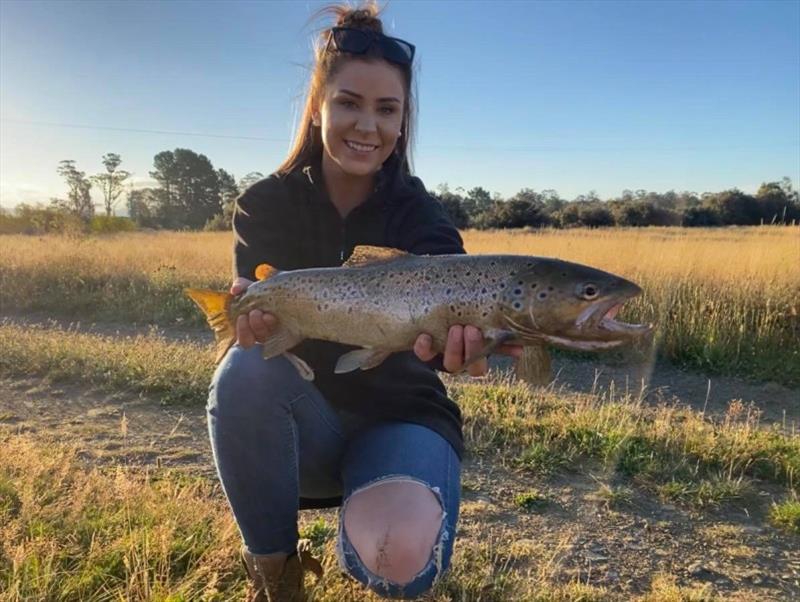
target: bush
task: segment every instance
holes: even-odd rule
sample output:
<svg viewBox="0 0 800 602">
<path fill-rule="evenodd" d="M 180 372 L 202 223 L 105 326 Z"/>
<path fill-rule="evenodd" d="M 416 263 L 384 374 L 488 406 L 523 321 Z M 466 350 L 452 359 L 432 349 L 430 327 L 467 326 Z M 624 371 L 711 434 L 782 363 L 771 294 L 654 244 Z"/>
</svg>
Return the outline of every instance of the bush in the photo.
<svg viewBox="0 0 800 602">
<path fill-rule="evenodd" d="M 3 213 L 0 217 L 0 234 L 29 234 L 36 235 L 49 233 L 70 234 L 82 233 L 85 229 L 85 224 L 77 215 L 56 207 L 44 207 L 40 205 L 32 205 L 22 204 L 16 207 L 14 215 Z"/>
<path fill-rule="evenodd" d="M 129 232 L 137 230 L 136 225 L 129 217 L 105 216 L 94 216 L 89 223 L 89 231 L 92 233 L 104 233 Z"/>
<path fill-rule="evenodd" d="M 206 222 L 203 228 L 204 231 L 225 231 L 230 230 L 232 226 L 230 218 L 222 214 L 217 214 Z"/>
</svg>

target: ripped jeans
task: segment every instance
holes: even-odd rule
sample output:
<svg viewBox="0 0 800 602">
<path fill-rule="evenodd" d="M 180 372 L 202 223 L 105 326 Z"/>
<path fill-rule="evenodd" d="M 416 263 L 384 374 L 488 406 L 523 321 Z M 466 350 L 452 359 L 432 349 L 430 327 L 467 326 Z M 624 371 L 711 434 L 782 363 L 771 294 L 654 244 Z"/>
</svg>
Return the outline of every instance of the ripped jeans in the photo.
<svg viewBox="0 0 800 602">
<path fill-rule="evenodd" d="M 367 423 L 353 414 L 343 414 L 332 407 L 312 383 L 301 379 L 294 366 L 283 355 L 264 361 L 259 344 L 247 349 L 234 345 L 216 369 L 209 391 L 207 412 L 211 444 L 220 480 L 247 549 L 254 554 L 295 551 L 299 535 L 297 525 L 299 498 L 325 498 L 342 496 L 344 509 L 351 495 L 384 480 L 409 479 L 428 486 L 442 506 L 444 517 L 427 565 L 408 583 L 394 583 L 368 569 L 349 540 L 343 523 L 344 512 L 340 512 L 337 548 L 340 564 L 350 575 L 383 597 L 413 598 L 429 590 L 448 567 L 453 546 L 460 498 L 460 462 L 451 445 L 437 433 L 420 425 L 402 422 Z"/>
</svg>

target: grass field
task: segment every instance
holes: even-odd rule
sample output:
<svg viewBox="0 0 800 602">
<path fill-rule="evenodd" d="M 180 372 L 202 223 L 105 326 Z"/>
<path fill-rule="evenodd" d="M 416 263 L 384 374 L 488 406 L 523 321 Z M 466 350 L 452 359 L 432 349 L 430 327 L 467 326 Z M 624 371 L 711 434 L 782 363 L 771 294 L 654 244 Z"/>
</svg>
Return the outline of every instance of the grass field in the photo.
<svg viewBox="0 0 800 602">
<path fill-rule="evenodd" d="M 601 585 L 559 580 L 560 557 L 575 535 L 563 534 L 564 540 L 536 544 L 535 535 L 519 522 L 526 515 L 559 514 L 560 503 L 547 489 L 556 475 L 590 475 L 597 485 L 589 496 L 612 520 L 655 499 L 702 513 L 740 508 L 767 524 L 774 534 L 797 532 L 800 461 L 800 436 L 761 424 L 752 409 L 733 403 L 726 414 L 713 421 L 684 406 L 650 406 L 637 397 L 601 398 L 529 387 L 500 377 L 489 381 L 473 382 L 447 378 L 448 390 L 463 411 L 466 442 L 472 464 L 504 466 L 511 473 L 493 486 L 503 508 L 504 535 L 490 538 L 484 502 L 464 502 L 464 529 L 451 572 L 428 599 L 432 601 L 661 601 L 749 599 L 717 595 L 708 586 L 678 586 L 675 575 L 655 573 L 643 592 L 624 594 Z M 140 469 L 122 464 L 88 469 L 74 448 L 58 442 L 0 431 L 0 541 L 0 600 L 240 600 L 246 580 L 234 560 L 240 542 L 216 482 L 172 469 Z M 0 374 L 7 376 L 45 376 L 53 382 L 81 380 L 110 390 L 149 395 L 173 404 L 202 404 L 212 368 L 211 353 L 207 346 L 172 342 L 153 334 L 127 338 L 76 333 L 55 328 L 24 328 L 5 324 L 0 329 Z M 314 541 L 329 573 L 316 591 L 315 601 L 374 600 L 336 573 L 334 516 L 305 515 L 300 532 Z M 727 533 L 732 541 L 740 538 L 739 527 L 727 524 L 707 528 L 714 540 Z M 753 553 L 732 542 L 725 550 L 744 564 Z M 467 474 L 464 494 L 485 489 Z M 765 488 L 776 502 L 770 507 L 763 496 Z"/>
<path fill-rule="evenodd" d="M 122 467 L 87 472 L 67 446 L 42 444 L 23 436 L 1 441 L 13 451 L 4 458 L 0 475 L 0 517 L 6 561 L 0 564 L 0 601 L 27 602 L 34 600 L 74 600 L 78 601 L 147 600 L 166 602 L 245 600 L 245 578 L 236 558 L 239 542 L 238 532 L 216 486 L 204 479 L 193 479 L 174 472 L 159 470 L 145 475 Z M 487 540 L 466 542 L 456 550 L 450 571 L 426 599 L 432 602 L 506 602 L 514 599 L 535 602 L 670 602 L 723 600 L 705 586 L 679 587 L 669 574 L 655 574 L 647 592 L 633 596 L 621 595 L 603 587 L 576 582 L 559 584 L 549 579 L 552 566 L 546 562 L 534 570 L 518 571 L 518 567 L 538 551 L 529 544 Z M 304 519 L 300 534 L 310 539 L 325 568 L 325 577 L 311 590 L 316 602 L 379 601 L 339 575 L 334 554 L 334 524 L 324 518 Z M 560 554 L 557 548 L 544 554 L 552 562 Z"/>
<path fill-rule="evenodd" d="M 230 278 L 230 235 L 215 233 L 136 233 L 94 238 L 0 236 L 0 314 L 48 316 L 108 325 L 93 334 L 52 324 L 26 325 L 0 320 L 0 390 L 16 396 L 9 383 L 35 382 L 33 397 L 10 402 L 0 396 L 0 602 L 148 600 L 163 602 L 242 600 L 246 580 L 236 558 L 240 539 L 216 480 L 187 468 L 168 468 L 141 460 L 162 449 L 165 458 L 199 457 L 209 464 L 202 407 L 213 368 L 212 349 L 191 334 L 205 328 L 201 315 L 182 293 L 184 285 L 226 289 Z M 706 413 L 701 399 L 661 404 L 630 393 L 576 394 L 550 388 L 531 389 L 499 374 L 480 381 L 442 376 L 463 413 L 466 450 L 458 541 L 451 570 L 426 600 L 433 602 L 540 602 L 781 600 L 800 595 L 800 563 L 796 555 L 800 524 L 800 439 L 795 424 L 763 422 L 758 409 L 732 398 L 726 410 Z M 553 256 L 606 269 L 638 282 L 646 293 L 626 308 L 622 319 L 654 321 L 659 327 L 653 344 L 664 359 L 696 369 L 800 385 L 800 229 L 771 227 L 709 230 L 655 229 L 463 233 L 469 252 Z M 89 405 L 85 415 L 75 410 L 91 387 L 107 392 L 131 412 L 133 401 L 149 403 L 151 418 L 163 409 L 192 415 L 200 427 L 178 438 L 171 423 L 161 441 L 144 418 L 135 444 L 125 414 L 110 429 L 95 422 L 109 408 Z M 300 533 L 311 539 L 328 572 L 313 594 L 321 602 L 374 600 L 336 571 L 334 548 L 336 517 L 332 512 L 303 513 Z M 147 329 L 146 324 L 189 326 L 190 337 L 178 340 Z M 71 395 L 36 401 L 42 391 L 57 391 L 62 383 L 72 383 Z M 127 322 L 140 325 L 131 336 L 110 333 Z M 109 449 L 108 456 L 91 456 L 91 449 Z M 192 443 L 172 449 L 175 440 Z"/>
<path fill-rule="evenodd" d="M 644 288 L 644 295 L 623 309 L 622 319 L 654 322 L 658 328 L 654 343 L 660 355 L 676 364 L 707 371 L 770 380 L 789 385 L 800 385 L 800 230 L 796 227 L 756 227 L 719 229 L 648 228 L 644 229 L 508 231 L 465 231 L 465 244 L 470 253 L 508 253 L 550 256 L 596 266 L 634 280 Z M 202 319 L 191 302 L 183 296 L 182 287 L 195 286 L 223 289 L 229 285 L 231 237 L 229 233 L 138 233 L 104 237 L 84 238 L 0 236 L 0 305 L 4 311 L 36 311 L 83 320 L 112 320 L 144 323 L 202 325 Z"/>
</svg>

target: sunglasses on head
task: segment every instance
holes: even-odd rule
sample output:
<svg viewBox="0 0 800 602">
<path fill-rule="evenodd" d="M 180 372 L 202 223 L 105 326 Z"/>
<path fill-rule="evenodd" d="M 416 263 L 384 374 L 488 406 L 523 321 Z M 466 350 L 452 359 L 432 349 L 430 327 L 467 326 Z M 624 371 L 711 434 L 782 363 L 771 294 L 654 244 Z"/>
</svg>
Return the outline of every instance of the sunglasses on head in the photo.
<svg viewBox="0 0 800 602">
<path fill-rule="evenodd" d="M 401 39 L 387 36 L 381 33 L 369 30 L 357 29 L 345 27 L 333 27 L 328 40 L 328 47 L 332 45 L 337 51 L 355 54 L 366 54 L 374 45 L 379 48 L 384 59 L 402 65 L 410 65 L 413 59 L 415 51 L 415 46 Z"/>
</svg>

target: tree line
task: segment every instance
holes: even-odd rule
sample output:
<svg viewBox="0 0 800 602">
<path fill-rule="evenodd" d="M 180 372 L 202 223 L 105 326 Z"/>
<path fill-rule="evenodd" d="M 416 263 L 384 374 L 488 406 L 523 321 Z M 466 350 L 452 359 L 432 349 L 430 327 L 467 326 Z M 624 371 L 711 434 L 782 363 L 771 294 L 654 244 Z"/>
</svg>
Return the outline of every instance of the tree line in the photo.
<svg viewBox="0 0 800 602">
<path fill-rule="evenodd" d="M 603 200 L 593 191 L 569 201 L 561 198 L 555 190 L 547 189 L 540 192 L 525 187 L 508 200 L 479 187 L 466 191 L 458 189 L 454 192 L 446 185 L 442 185 L 432 194 L 445 208 L 457 227 L 484 229 L 498 228 L 547 227 L 565 228 L 576 227 L 601 227 L 682 226 L 691 227 L 706 226 L 777 224 L 800 224 L 800 199 L 789 178 L 784 178 L 778 182 L 764 182 L 754 196 L 736 189 L 702 193 L 669 191 L 660 193 L 643 190 L 625 190 L 619 197 Z"/>
<path fill-rule="evenodd" d="M 187 149 L 177 148 L 155 154 L 151 176 L 158 186 L 135 189 L 128 187 L 126 201 L 127 217 L 117 217 L 116 212 L 132 173 L 120 168 L 122 161 L 118 154 L 108 153 L 102 157 L 103 171 L 90 176 L 79 170 L 73 160 L 60 161 L 57 170 L 67 185 L 66 198 L 52 198 L 49 206 L 19 205 L 12 214 L 0 213 L 0 231 L 60 231 L 71 229 L 107 231 L 141 228 L 224 230 L 229 228 L 236 197 L 264 176 L 261 172 L 250 172 L 238 180 L 223 168 L 215 168 L 206 156 Z M 525 187 L 509 199 L 478 186 L 468 191 L 443 184 L 430 194 L 442 205 L 457 227 L 479 229 L 536 227 L 681 226 L 714 226 L 800 223 L 800 200 L 788 177 L 778 182 L 764 182 L 754 196 L 736 189 L 702 193 L 669 191 L 664 193 L 626 190 L 619 197 L 603 200 L 593 191 L 570 200 L 563 199 L 553 188 L 538 191 Z M 90 191 L 95 187 L 101 191 L 104 215 L 97 215 Z"/>
</svg>

